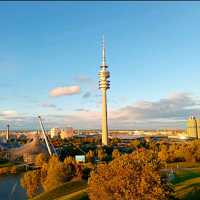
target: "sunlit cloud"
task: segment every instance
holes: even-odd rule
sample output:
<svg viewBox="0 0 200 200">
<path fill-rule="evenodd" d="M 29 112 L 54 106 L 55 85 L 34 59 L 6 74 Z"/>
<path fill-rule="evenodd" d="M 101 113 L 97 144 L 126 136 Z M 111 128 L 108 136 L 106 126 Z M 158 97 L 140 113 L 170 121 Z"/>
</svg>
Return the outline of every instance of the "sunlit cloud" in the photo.
<svg viewBox="0 0 200 200">
<path fill-rule="evenodd" d="M 61 87 L 57 87 L 53 89 L 49 92 L 49 95 L 53 97 L 63 96 L 72 95 L 80 93 L 80 86 L 76 86 L 76 85 L 74 86 L 69 86 Z"/>
</svg>

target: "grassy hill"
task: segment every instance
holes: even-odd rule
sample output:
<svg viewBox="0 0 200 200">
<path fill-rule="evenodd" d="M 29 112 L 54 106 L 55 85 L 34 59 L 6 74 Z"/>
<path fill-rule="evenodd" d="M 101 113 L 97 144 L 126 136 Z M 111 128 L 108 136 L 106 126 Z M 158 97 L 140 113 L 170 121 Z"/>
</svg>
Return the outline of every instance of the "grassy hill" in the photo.
<svg viewBox="0 0 200 200">
<path fill-rule="evenodd" d="M 85 181 L 79 180 L 81 181 L 74 181 L 68 182 L 48 192 L 41 193 L 41 194 L 33 198 L 32 200 L 59 200 L 70 200 L 74 199 L 75 200 L 83 200 L 83 198 L 88 199 L 86 198 L 87 196 L 86 190 L 87 186 L 87 182 Z"/>
<path fill-rule="evenodd" d="M 82 189 L 84 190 L 81 190 L 77 192 L 75 192 L 71 194 L 62 196 L 63 197 L 56 199 L 59 200 L 88 200 L 88 197 L 86 189 Z"/>
<path fill-rule="evenodd" d="M 175 185 L 175 189 L 176 195 L 179 199 L 184 200 L 199 200 L 200 198 L 200 168 L 195 168 L 191 169 L 188 169 L 180 170 L 176 172 L 175 179 L 171 182 Z"/>
<path fill-rule="evenodd" d="M 172 181 L 172 183 L 175 187 L 176 196 L 180 199 L 183 200 L 199 200 L 200 198 L 200 167 L 196 167 L 198 168 L 186 168 L 178 170 L 177 169 L 175 177 Z M 87 191 L 87 182 L 85 181 L 80 180 L 78 181 L 74 181 L 68 182 L 48 192 L 45 192 L 39 195 L 32 199 L 33 200 L 88 200 Z"/>
</svg>

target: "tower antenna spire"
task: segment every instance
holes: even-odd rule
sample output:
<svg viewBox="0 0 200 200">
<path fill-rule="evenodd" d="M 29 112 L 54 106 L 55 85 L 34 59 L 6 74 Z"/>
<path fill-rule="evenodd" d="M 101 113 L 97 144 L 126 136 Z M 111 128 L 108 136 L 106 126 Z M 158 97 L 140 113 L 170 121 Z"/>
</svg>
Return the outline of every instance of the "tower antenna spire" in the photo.
<svg viewBox="0 0 200 200">
<path fill-rule="evenodd" d="M 105 42 L 104 35 L 102 35 L 102 63 L 101 67 L 103 68 L 107 67 L 106 62 L 106 55 Z"/>
</svg>

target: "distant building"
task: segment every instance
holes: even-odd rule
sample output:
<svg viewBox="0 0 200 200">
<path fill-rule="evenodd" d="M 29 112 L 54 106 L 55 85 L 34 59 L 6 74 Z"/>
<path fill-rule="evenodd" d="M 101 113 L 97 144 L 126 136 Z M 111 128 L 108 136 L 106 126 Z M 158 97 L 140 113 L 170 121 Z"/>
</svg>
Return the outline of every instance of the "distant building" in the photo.
<svg viewBox="0 0 200 200">
<path fill-rule="evenodd" d="M 50 134 L 51 138 L 55 138 L 59 137 L 61 130 L 58 128 L 53 128 L 50 130 Z"/>
<path fill-rule="evenodd" d="M 187 134 L 190 138 L 191 137 L 195 138 L 200 139 L 200 119 L 198 119 L 193 116 L 191 117 L 187 120 Z"/>
<path fill-rule="evenodd" d="M 71 127 L 67 127 L 69 128 L 62 129 L 60 133 L 61 140 L 62 139 L 73 137 L 74 133 L 73 132 L 73 128 Z"/>
<path fill-rule="evenodd" d="M 7 128 L 6 137 L 7 143 L 9 141 L 10 131 L 10 125 L 8 123 Z"/>
</svg>

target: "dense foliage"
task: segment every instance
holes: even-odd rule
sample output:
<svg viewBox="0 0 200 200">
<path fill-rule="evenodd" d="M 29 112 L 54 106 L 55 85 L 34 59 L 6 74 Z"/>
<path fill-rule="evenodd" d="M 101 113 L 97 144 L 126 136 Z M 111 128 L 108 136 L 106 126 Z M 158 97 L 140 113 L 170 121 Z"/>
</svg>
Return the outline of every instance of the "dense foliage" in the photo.
<svg viewBox="0 0 200 200">
<path fill-rule="evenodd" d="M 34 196 L 43 190 L 48 191 L 68 181 L 76 179 L 89 179 L 89 186 L 88 190 L 90 199 L 93 200 L 99 199 L 112 200 L 125 199 L 136 200 L 164 200 L 173 197 L 173 191 L 166 177 L 161 176 L 160 172 L 161 168 L 166 168 L 169 166 L 164 163 L 176 164 L 178 166 L 175 162 L 186 162 L 198 164 L 200 160 L 200 141 L 177 142 L 142 140 L 143 141 L 136 140 L 121 146 L 117 144 L 121 141 L 117 139 L 110 140 L 111 145 L 106 147 L 98 147 L 94 139 L 85 139 L 82 141 L 78 139 L 74 139 L 68 144 L 66 143 L 70 141 L 59 141 L 63 143 L 63 147 L 60 152 L 60 159 L 53 155 L 48 161 L 44 155 L 40 154 L 35 158 L 35 166 L 39 167 L 38 170 L 30 171 L 25 174 L 21 181 L 22 186 L 26 189 L 29 196 L 30 197 Z M 73 155 L 82 154 L 85 152 L 86 158 L 86 163 L 80 164 L 76 163 Z M 17 170 L 12 168 L 13 173 Z"/>
<path fill-rule="evenodd" d="M 160 200 L 171 199 L 173 192 L 173 190 L 166 177 L 162 177 L 160 173 L 160 169 L 162 168 L 162 164 L 158 158 L 156 153 L 154 153 L 151 151 L 141 150 L 143 151 L 136 151 L 130 154 L 122 156 L 113 160 L 113 161 L 108 164 L 99 164 L 96 170 L 92 171 L 91 176 L 89 179 L 88 193 L 91 200 L 122 200 Z"/>
<path fill-rule="evenodd" d="M 37 166 L 40 166 L 40 168 L 36 170 L 25 173 L 21 180 L 21 184 L 26 190 L 29 197 L 32 197 L 36 195 L 39 191 L 43 190 L 48 191 L 70 180 L 74 177 L 76 177 L 81 178 L 82 174 L 82 170 L 80 166 L 70 157 L 65 158 L 64 162 L 60 161 L 58 157 L 56 156 L 52 156 L 47 162 L 41 154 L 40 154 L 35 158 Z"/>
</svg>

